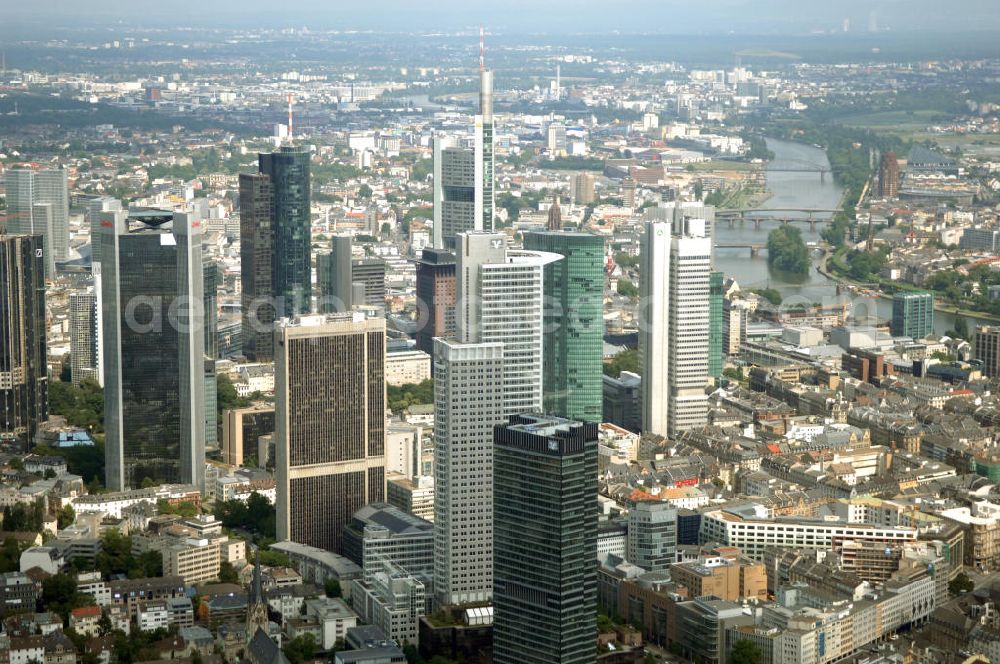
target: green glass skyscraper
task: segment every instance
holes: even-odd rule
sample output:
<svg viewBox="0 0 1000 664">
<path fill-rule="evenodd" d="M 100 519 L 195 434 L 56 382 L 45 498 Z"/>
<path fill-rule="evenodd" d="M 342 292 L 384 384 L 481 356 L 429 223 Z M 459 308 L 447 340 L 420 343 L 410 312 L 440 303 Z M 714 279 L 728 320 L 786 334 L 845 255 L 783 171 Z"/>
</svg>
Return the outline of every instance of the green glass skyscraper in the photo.
<svg viewBox="0 0 1000 664">
<path fill-rule="evenodd" d="M 934 299 L 932 294 L 928 292 L 896 292 L 893 297 L 893 304 L 891 324 L 891 332 L 893 336 L 903 336 L 921 340 L 934 331 Z"/>
<path fill-rule="evenodd" d="M 308 152 L 298 150 L 291 146 L 283 146 L 279 152 L 259 154 L 259 173 L 269 177 L 273 193 L 273 262 L 272 266 L 273 296 L 280 298 L 278 316 L 291 316 L 298 313 L 309 313 L 311 305 L 311 219 L 310 157 Z"/>
<path fill-rule="evenodd" d="M 602 422 L 603 299 L 604 281 L 604 240 L 601 236 L 578 232 L 553 231 L 525 233 L 524 249 L 556 253 L 563 256 L 563 260 L 547 264 L 544 269 L 544 292 L 545 296 L 543 382 L 545 412 L 568 418 L 588 422 Z"/>
<path fill-rule="evenodd" d="M 709 358 L 708 371 L 709 377 L 717 381 L 721 378 L 724 367 L 723 338 L 723 309 L 724 273 L 719 271 L 710 272 L 709 287 Z"/>
<path fill-rule="evenodd" d="M 496 664 L 586 664 L 596 662 L 594 636 L 596 632 L 597 570 L 597 424 L 578 422 L 557 417 L 522 415 L 495 427 L 494 441 L 493 576 L 494 629 L 493 660 Z"/>
</svg>

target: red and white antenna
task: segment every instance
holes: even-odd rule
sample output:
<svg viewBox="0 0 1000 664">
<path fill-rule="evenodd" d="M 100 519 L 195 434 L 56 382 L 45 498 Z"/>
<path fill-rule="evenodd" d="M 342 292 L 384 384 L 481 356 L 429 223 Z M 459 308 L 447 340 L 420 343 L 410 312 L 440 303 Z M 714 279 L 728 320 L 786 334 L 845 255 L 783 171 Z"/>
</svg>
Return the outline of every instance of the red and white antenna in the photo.
<svg viewBox="0 0 1000 664">
<path fill-rule="evenodd" d="M 288 142 L 291 143 L 293 138 L 293 96 L 290 92 L 287 96 L 288 108 Z"/>
<path fill-rule="evenodd" d="M 479 65 L 480 71 L 483 71 L 485 68 L 484 53 L 484 29 L 481 24 L 479 34 L 479 44 L 480 48 Z"/>
</svg>

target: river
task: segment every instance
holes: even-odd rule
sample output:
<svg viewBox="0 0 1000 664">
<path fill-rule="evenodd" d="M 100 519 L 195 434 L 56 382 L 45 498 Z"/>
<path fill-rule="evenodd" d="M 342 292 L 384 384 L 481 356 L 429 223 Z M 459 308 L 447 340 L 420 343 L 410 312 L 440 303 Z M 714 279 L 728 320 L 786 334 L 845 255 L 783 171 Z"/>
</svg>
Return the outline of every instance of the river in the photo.
<svg viewBox="0 0 1000 664">
<path fill-rule="evenodd" d="M 766 250 L 752 257 L 748 248 L 732 249 L 721 248 L 716 250 L 715 263 L 717 269 L 736 279 L 742 289 L 771 288 L 779 290 L 788 302 L 819 302 L 830 305 L 852 296 L 837 296 L 835 282 L 817 271 L 820 255 L 814 255 L 813 266 L 808 275 L 790 275 L 768 267 Z M 768 169 L 766 177 L 768 189 L 771 195 L 761 208 L 778 209 L 797 208 L 832 209 L 839 208 L 843 192 L 828 172 L 822 179 L 819 172 L 792 172 Z M 829 169 L 829 164 L 825 151 L 810 145 L 767 138 L 767 146 L 775 155 L 774 162 L 807 163 Z M 715 225 L 716 240 L 721 243 L 766 243 L 768 232 L 776 225 L 765 223 L 757 230 L 751 222 L 729 228 L 728 223 L 720 222 Z M 852 311 L 860 322 L 870 322 L 866 317 L 874 305 L 879 320 L 891 319 L 891 302 L 884 299 L 857 298 L 852 301 Z M 935 315 L 935 331 L 941 334 L 954 327 L 954 315 L 938 311 Z M 796 224 L 806 242 L 818 242 L 823 224 L 818 223 L 814 232 L 807 224 Z M 978 321 L 972 317 L 966 317 L 971 328 Z M 817 214 L 815 218 L 828 220 L 830 216 Z"/>
</svg>

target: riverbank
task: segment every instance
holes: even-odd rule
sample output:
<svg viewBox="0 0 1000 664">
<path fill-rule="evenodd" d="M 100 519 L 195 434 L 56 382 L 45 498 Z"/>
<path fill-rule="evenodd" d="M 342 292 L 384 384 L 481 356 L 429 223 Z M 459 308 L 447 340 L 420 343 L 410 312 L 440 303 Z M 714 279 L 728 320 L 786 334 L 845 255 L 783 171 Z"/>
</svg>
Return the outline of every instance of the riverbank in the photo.
<svg viewBox="0 0 1000 664">
<path fill-rule="evenodd" d="M 935 312 L 992 322 L 1000 322 L 1000 316 L 995 315 L 988 312 L 982 312 L 962 308 L 956 305 L 940 301 L 935 293 L 934 307 Z M 838 252 L 831 252 L 827 250 L 816 267 L 817 271 L 828 279 L 835 282 L 839 285 L 859 289 L 870 286 L 872 284 L 853 281 L 834 272 L 828 265 L 830 260 L 834 260 Z M 892 302 L 893 295 L 880 289 L 872 292 L 875 297 L 885 301 Z M 881 279 L 874 282 L 882 286 Z M 912 290 L 919 290 L 915 286 Z"/>
</svg>

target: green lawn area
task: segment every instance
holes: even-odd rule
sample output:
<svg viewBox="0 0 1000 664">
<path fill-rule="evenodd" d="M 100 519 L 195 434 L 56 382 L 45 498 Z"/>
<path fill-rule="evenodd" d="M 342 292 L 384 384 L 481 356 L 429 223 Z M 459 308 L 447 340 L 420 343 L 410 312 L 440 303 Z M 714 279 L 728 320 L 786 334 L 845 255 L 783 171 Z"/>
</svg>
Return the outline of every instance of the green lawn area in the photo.
<svg viewBox="0 0 1000 664">
<path fill-rule="evenodd" d="M 892 130 L 896 132 L 914 132 L 924 130 L 927 126 L 942 118 L 942 113 L 932 110 L 920 110 L 916 111 L 885 111 L 865 114 L 849 115 L 839 119 L 839 123 L 847 126 L 874 129 Z"/>
</svg>

